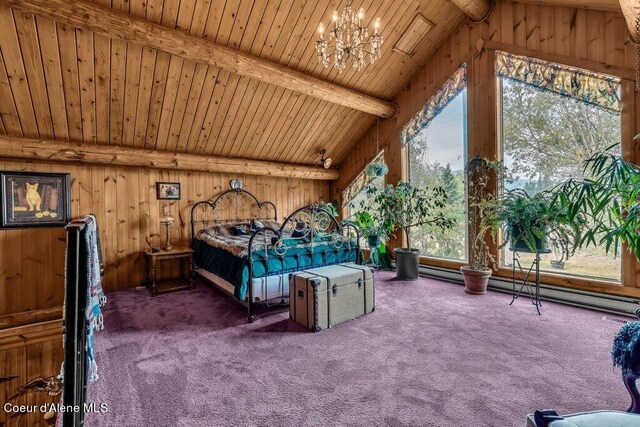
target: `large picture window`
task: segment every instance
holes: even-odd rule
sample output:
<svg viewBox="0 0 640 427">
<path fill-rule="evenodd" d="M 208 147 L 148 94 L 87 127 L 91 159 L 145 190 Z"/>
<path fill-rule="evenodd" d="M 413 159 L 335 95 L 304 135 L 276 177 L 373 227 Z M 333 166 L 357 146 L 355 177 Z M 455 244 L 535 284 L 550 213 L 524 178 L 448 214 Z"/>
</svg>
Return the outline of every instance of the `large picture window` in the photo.
<svg viewBox="0 0 640 427">
<path fill-rule="evenodd" d="M 621 142 L 621 117 L 618 109 L 619 93 L 611 93 L 612 89 L 605 91 L 594 90 L 594 95 L 573 89 L 581 86 L 586 88 L 588 82 L 579 80 L 583 78 L 601 81 L 615 89 L 615 83 L 592 73 L 568 70 L 564 77 L 565 69 L 558 65 L 520 57 L 511 58 L 498 56 L 497 64 L 501 97 L 501 141 L 503 161 L 510 172 L 511 180 L 503 182 L 503 189 L 522 188 L 530 194 L 551 189 L 569 177 L 583 177 L 583 162 L 595 153 Z M 591 247 L 576 251 L 568 260 L 558 250 L 541 256 L 541 270 L 560 274 L 619 281 L 621 273 L 621 259 L 605 252 L 603 247 Z M 506 249 L 501 253 L 502 265 L 510 267 L 513 254 Z M 568 82 L 574 87 L 559 87 L 559 83 L 550 84 L 547 75 L 557 79 L 570 76 L 561 83 Z M 533 254 L 518 254 L 525 262 L 533 259 Z M 599 97 L 603 92 L 607 98 Z"/>
<path fill-rule="evenodd" d="M 411 229 L 411 245 L 421 250 L 422 255 L 439 258 L 465 261 L 467 256 L 466 221 L 466 197 L 464 167 L 467 158 L 466 145 L 466 78 L 462 79 L 454 75 L 423 109 L 436 112 L 423 121 L 423 125 L 406 138 L 409 171 L 409 180 L 417 187 L 431 187 L 440 186 L 444 188 L 448 196 L 447 204 L 444 209 L 457 221 L 457 226 L 449 230 L 433 234 L 425 227 L 416 227 Z M 436 109 L 428 106 L 435 102 L 439 104 Z M 464 66 L 456 74 L 465 72 Z"/>
<path fill-rule="evenodd" d="M 342 196 L 343 204 L 343 218 L 347 219 L 354 220 L 354 216 L 360 207 L 364 204 L 370 204 L 366 191 L 366 186 L 373 186 L 381 188 L 385 185 L 385 177 L 383 176 L 370 177 L 363 170 L 343 192 Z M 381 151 L 370 164 L 373 163 L 380 163 L 384 161 L 384 151 Z"/>
</svg>

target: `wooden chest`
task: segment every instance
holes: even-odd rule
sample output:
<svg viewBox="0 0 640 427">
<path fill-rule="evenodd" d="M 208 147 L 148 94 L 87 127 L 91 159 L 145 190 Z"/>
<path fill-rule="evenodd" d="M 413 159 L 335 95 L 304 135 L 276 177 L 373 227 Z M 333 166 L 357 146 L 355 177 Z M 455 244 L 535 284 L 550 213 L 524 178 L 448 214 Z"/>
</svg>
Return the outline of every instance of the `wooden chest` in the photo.
<svg viewBox="0 0 640 427">
<path fill-rule="evenodd" d="M 350 263 L 342 264 L 315 268 L 291 274 L 289 287 L 290 295 L 290 318 L 296 322 L 315 332 L 351 320 L 375 310 L 375 295 L 373 273 L 369 267 Z"/>
</svg>

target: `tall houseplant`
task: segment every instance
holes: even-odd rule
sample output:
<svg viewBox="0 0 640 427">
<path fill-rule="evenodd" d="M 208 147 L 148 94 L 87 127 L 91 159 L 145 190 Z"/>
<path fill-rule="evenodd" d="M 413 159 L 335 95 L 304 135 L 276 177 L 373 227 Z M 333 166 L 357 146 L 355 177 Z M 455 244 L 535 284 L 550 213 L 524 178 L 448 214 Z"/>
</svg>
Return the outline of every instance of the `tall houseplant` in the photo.
<svg viewBox="0 0 640 427">
<path fill-rule="evenodd" d="M 419 249 L 411 248 L 410 233 L 411 228 L 419 226 L 426 226 L 432 230 L 445 230 L 454 226 L 454 221 L 446 215 L 443 211 L 447 198 L 446 192 L 440 187 L 424 189 L 418 188 L 405 181 L 399 181 L 396 186 L 389 184 L 381 188 L 371 186 L 367 188 L 367 194 L 373 201 L 374 206 L 378 206 L 382 229 L 393 230 L 399 228 L 403 230 L 407 237 L 407 248 L 395 248 L 396 262 L 396 275 L 399 280 L 414 280 L 418 278 L 419 256 Z"/>
<path fill-rule="evenodd" d="M 482 229 L 481 218 L 482 220 L 481 209 L 482 204 L 494 198 L 494 194 L 489 189 L 490 178 L 498 179 L 502 176 L 504 169 L 501 162 L 493 161 L 476 156 L 465 165 L 468 199 L 468 217 L 470 248 L 470 263 L 460 268 L 465 284 L 465 292 L 472 294 L 485 294 L 492 271 L 490 267 L 495 264 L 495 260 L 487 241 L 487 232 Z"/>
<path fill-rule="evenodd" d="M 635 165 L 624 160 L 621 155 L 613 151 L 618 147 L 618 143 L 604 151 L 594 155 L 585 162 L 584 170 L 586 178 L 578 180 L 572 179 L 566 181 L 562 187 L 563 196 L 569 201 L 569 214 L 571 218 L 578 216 L 585 211 L 593 225 L 582 235 L 580 246 L 597 245 L 604 245 L 607 252 L 613 250 L 616 255 L 622 243 L 626 244 L 627 248 L 640 262 L 640 168 Z M 635 139 L 640 139 L 640 134 Z"/>
</svg>

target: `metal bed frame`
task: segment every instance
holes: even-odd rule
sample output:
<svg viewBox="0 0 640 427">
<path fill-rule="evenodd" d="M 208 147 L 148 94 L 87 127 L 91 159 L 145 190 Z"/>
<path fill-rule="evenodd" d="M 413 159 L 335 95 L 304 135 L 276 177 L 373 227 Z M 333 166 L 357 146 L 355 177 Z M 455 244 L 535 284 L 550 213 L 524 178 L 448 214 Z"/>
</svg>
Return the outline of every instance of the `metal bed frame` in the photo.
<svg viewBox="0 0 640 427">
<path fill-rule="evenodd" d="M 318 238 L 322 239 L 324 246 L 320 253 L 324 261 L 329 253 L 335 253 L 336 259 L 341 252 L 355 250 L 355 263 L 363 264 L 359 241 L 360 233 L 356 225 L 350 221 L 339 222 L 334 215 L 317 202 L 296 210 L 287 217 L 279 228 L 267 227 L 259 228 L 252 233 L 249 239 L 247 259 L 249 276 L 248 281 L 248 298 L 241 302 L 248 309 L 248 322 L 252 323 L 255 319 L 254 309 L 256 304 L 261 303 L 270 308 L 269 301 L 257 301 L 253 293 L 254 263 L 258 261 L 268 262 L 269 257 L 277 256 L 283 262 L 291 243 L 286 244 L 284 239 L 292 242 L 309 243 L 307 254 L 311 257 L 312 265 L 304 268 L 312 268 L 328 264 L 313 264 L 314 256 L 317 252 Z M 260 202 L 253 194 L 241 188 L 233 188 L 220 194 L 212 201 L 202 201 L 195 203 L 191 210 L 191 228 L 192 244 L 198 232 L 207 227 L 223 223 L 271 220 L 277 222 L 277 210 L 274 203 L 267 201 Z M 283 267 L 279 272 L 268 273 L 263 277 L 290 274 L 300 269 L 284 269 L 284 263 L 281 263 Z M 303 233 L 297 237 L 290 237 L 291 232 L 304 223 Z M 286 303 L 288 296 L 281 292 L 279 307 Z"/>
</svg>

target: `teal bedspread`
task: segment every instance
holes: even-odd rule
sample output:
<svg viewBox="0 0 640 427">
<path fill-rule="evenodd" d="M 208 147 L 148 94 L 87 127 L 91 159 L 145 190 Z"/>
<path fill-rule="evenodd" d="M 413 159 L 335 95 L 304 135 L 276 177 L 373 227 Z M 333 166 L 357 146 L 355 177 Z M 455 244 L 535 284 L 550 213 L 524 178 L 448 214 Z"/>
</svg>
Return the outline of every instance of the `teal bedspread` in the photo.
<svg viewBox="0 0 640 427">
<path fill-rule="evenodd" d="M 342 248 L 337 248 L 330 242 L 316 242 L 312 247 L 310 243 L 300 244 L 288 247 L 286 253 L 281 256 L 274 249 L 257 250 L 252 253 L 253 263 L 253 277 L 258 278 L 292 272 L 327 265 L 356 261 L 357 254 L 354 241 L 350 245 L 344 241 Z M 234 294 L 237 299 L 243 301 L 247 295 L 249 279 L 249 264 L 247 255 L 238 256 L 222 248 L 214 247 L 199 239 L 194 239 L 193 243 L 194 255 L 194 261 L 197 266 L 217 275 L 232 284 L 235 290 Z"/>
</svg>

